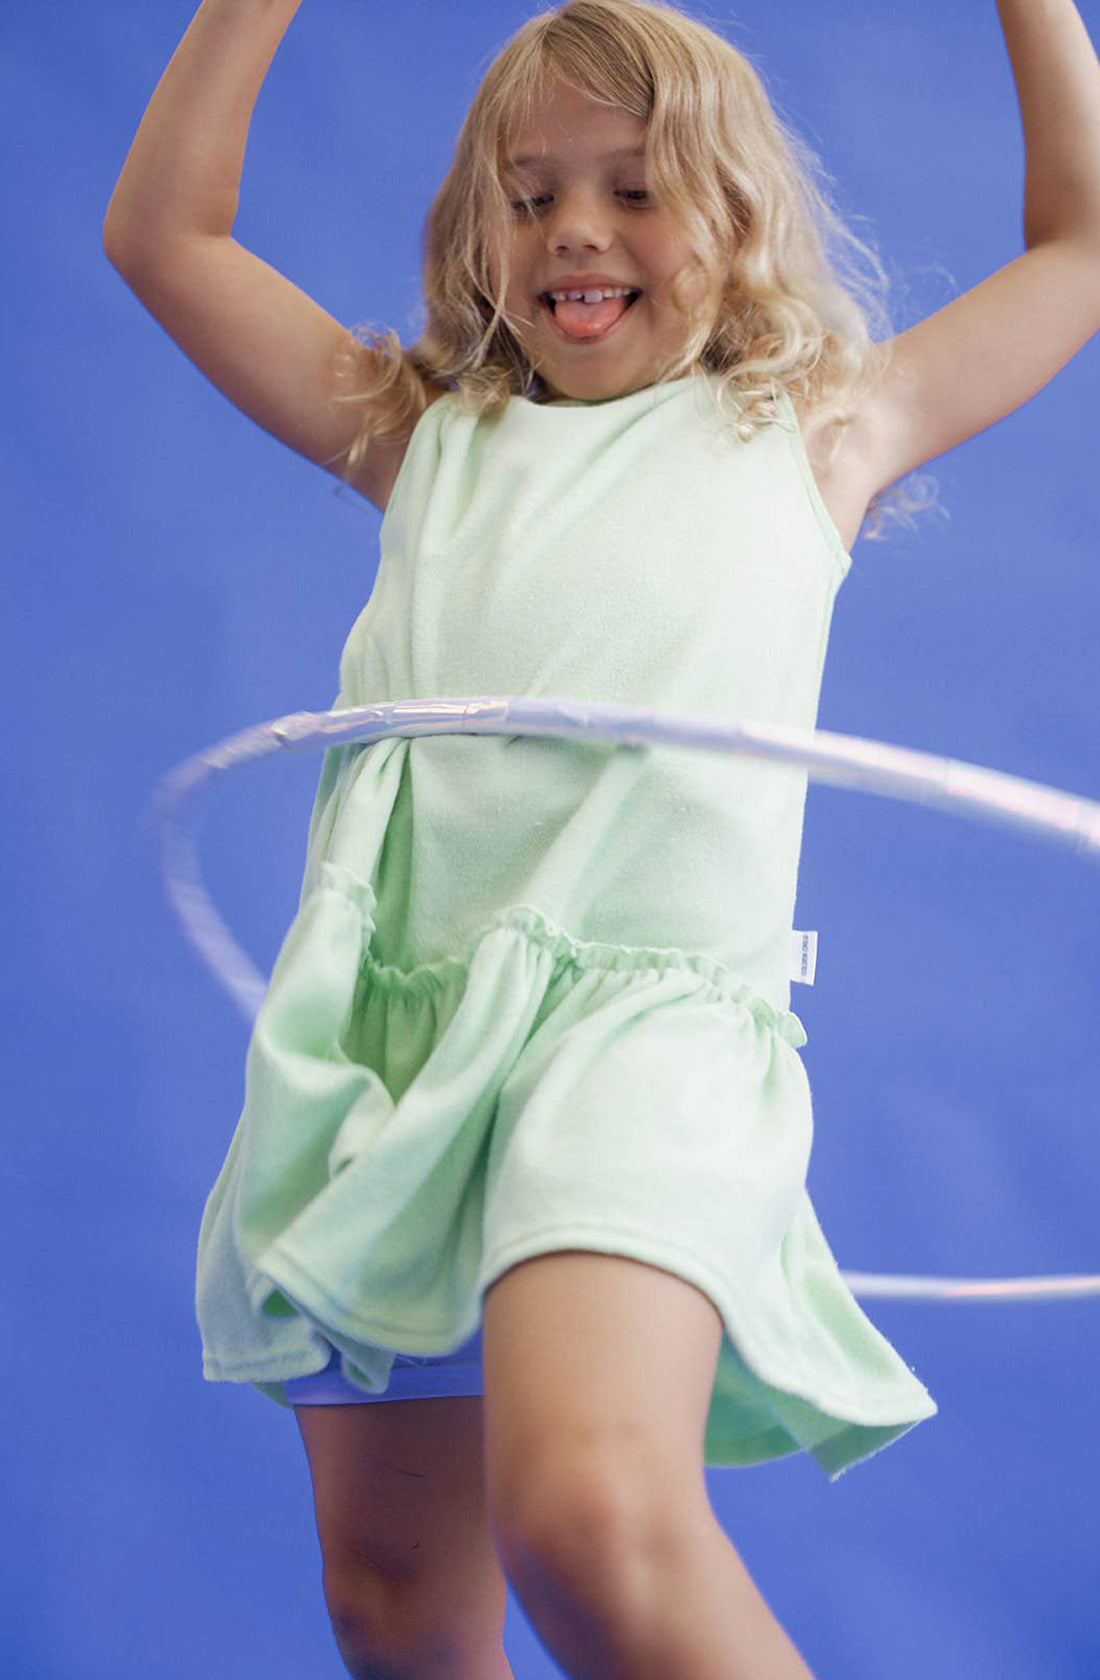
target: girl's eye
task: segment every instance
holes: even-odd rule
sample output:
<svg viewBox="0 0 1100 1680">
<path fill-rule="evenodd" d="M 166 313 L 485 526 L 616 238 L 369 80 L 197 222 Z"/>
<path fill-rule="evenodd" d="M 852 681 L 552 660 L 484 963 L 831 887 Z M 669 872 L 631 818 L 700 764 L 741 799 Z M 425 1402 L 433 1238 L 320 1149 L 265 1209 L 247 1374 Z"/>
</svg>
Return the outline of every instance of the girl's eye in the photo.
<svg viewBox="0 0 1100 1680">
<path fill-rule="evenodd" d="M 515 210 L 536 209 L 541 200 L 548 198 L 550 194 L 543 194 L 529 200 L 512 201 L 511 207 Z M 644 199 L 649 197 L 647 189 L 624 189 L 622 195 L 629 199 Z"/>
</svg>

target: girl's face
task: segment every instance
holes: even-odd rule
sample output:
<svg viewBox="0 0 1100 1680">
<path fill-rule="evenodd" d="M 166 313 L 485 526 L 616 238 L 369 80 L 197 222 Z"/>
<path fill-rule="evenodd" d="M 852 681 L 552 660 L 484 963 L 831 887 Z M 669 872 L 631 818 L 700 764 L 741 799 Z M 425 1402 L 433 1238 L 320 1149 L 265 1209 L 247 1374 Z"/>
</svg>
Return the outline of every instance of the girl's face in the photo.
<svg viewBox="0 0 1100 1680">
<path fill-rule="evenodd" d="M 671 303 L 670 284 L 691 253 L 647 188 L 644 157 L 645 123 L 624 110 L 601 105 L 555 81 L 504 161 L 502 180 L 511 202 L 531 201 L 532 216 L 514 209 L 510 280 L 504 303 L 508 321 L 530 364 L 546 382 L 550 395 L 599 402 L 652 385 L 662 363 L 682 345 L 687 329 Z M 606 274 L 616 283 L 642 292 L 606 337 L 566 339 L 541 297 L 574 274 Z M 495 289 L 501 272 L 494 261 L 490 270 Z"/>
</svg>

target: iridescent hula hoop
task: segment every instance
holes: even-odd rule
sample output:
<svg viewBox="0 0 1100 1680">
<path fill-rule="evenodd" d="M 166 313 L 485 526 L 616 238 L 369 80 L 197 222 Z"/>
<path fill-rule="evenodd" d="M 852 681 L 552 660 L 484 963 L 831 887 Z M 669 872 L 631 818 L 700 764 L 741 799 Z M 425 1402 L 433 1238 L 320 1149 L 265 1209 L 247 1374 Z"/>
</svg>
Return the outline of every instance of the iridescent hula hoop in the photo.
<svg viewBox="0 0 1100 1680">
<path fill-rule="evenodd" d="M 229 770 L 282 749 L 293 751 L 422 735 L 473 734 L 608 739 L 632 747 L 653 743 L 688 746 L 788 764 L 806 771 L 810 780 L 939 808 L 952 815 L 1024 830 L 1042 840 L 1100 861 L 1100 803 L 1044 785 L 959 761 L 852 736 L 739 723 L 718 725 L 712 718 L 644 710 L 617 704 L 493 696 L 410 700 L 313 713 L 298 712 L 239 731 L 180 762 L 158 783 L 144 816 L 157 822 L 167 895 L 187 937 L 250 1022 L 255 1020 L 268 983 L 233 939 L 201 883 L 193 832 L 182 812 L 186 800 L 217 771 Z M 1033 1301 L 1100 1295 L 1100 1275 L 966 1279 L 841 1272 L 854 1295 L 933 1300 Z"/>
</svg>

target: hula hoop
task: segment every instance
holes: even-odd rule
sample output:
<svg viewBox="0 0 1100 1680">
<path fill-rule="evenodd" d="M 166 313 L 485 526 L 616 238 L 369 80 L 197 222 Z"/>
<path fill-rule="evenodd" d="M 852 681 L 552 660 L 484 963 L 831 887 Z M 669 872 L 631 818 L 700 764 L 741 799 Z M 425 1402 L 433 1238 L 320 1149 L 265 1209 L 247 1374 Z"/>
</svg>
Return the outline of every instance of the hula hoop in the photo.
<svg viewBox="0 0 1100 1680">
<path fill-rule="evenodd" d="M 645 710 L 618 704 L 491 696 L 408 700 L 320 712 L 296 712 L 237 732 L 180 762 L 161 779 L 146 807 L 142 822 L 157 821 L 165 889 L 186 937 L 250 1022 L 254 1022 L 267 987 L 266 980 L 235 941 L 206 893 L 198 866 L 193 827 L 183 814 L 186 801 L 218 771 L 227 771 L 280 750 L 295 751 L 421 735 L 499 734 L 611 740 L 633 748 L 655 743 L 686 746 L 785 763 L 805 770 L 812 781 L 935 807 L 953 815 L 1023 830 L 1033 837 L 1100 862 L 1100 803 L 1043 784 L 955 760 L 835 732 L 783 729 L 741 722 L 717 724 L 712 717 Z M 854 1295 L 930 1300 L 1035 1301 L 1100 1295 L 1100 1274 L 1011 1278 L 954 1278 L 841 1271 Z"/>
</svg>

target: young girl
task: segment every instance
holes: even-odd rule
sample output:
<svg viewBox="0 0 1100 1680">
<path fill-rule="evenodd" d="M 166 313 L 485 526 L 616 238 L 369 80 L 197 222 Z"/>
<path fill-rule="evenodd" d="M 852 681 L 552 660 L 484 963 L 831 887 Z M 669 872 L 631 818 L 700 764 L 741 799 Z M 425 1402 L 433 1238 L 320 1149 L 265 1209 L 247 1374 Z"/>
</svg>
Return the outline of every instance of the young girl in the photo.
<svg viewBox="0 0 1100 1680">
<path fill-rule="evenodd" d="M 935 1413 L 934 1400 L 846 1289 L 805 1191 L 813 1118 L 788 965 L 806 781 L 786 767 L 680 749 L 452 734 L 338 747 L 325 755 L 309 831 L 304 886 L 248 1050 L 245 1108 L 201 1222 L 196 1298 L 207 1379 L 245 1382 L 295 1412 L 312 1473 L 327 1606 L 350 1674 L 489 1680 L 511 1674 L 501 1643 L 508 1580 L 564 1673 L 602 1680 L 790 1680 L 810 1673 L 712 1515 L 703 1471 L 808 1452 L 831 1480 Z M 874 343 L 854 276 L 843 285 L 824 254 L 824 232 L 852 240 L 812 181 L 814 158 L 778 120 L 750 63 L 686 12 L 643 0 L 574 0 L 527 22 L 487 71 L 428 219 L 424 268 L 428 327 L 416 346 L 361 341 L 231 237 L 249 121 L 262 80 L 301 0 L 205 0 L 154 93 L 107 211 L 104 248 L 129 285 L 199 367 L 251 417 L 384 510 L 378 583 L 343 647 L 337 707 L 405 698 L 499 694 L 585 699 L 813 728 L 833 602 L 866 512 L 896 480 L 1019 407 L 1100 328 L 1100 68 L 1072 0 L 998 0 L 1028 143 L 1023 255 L 908 333 Z"/>
</svg>

